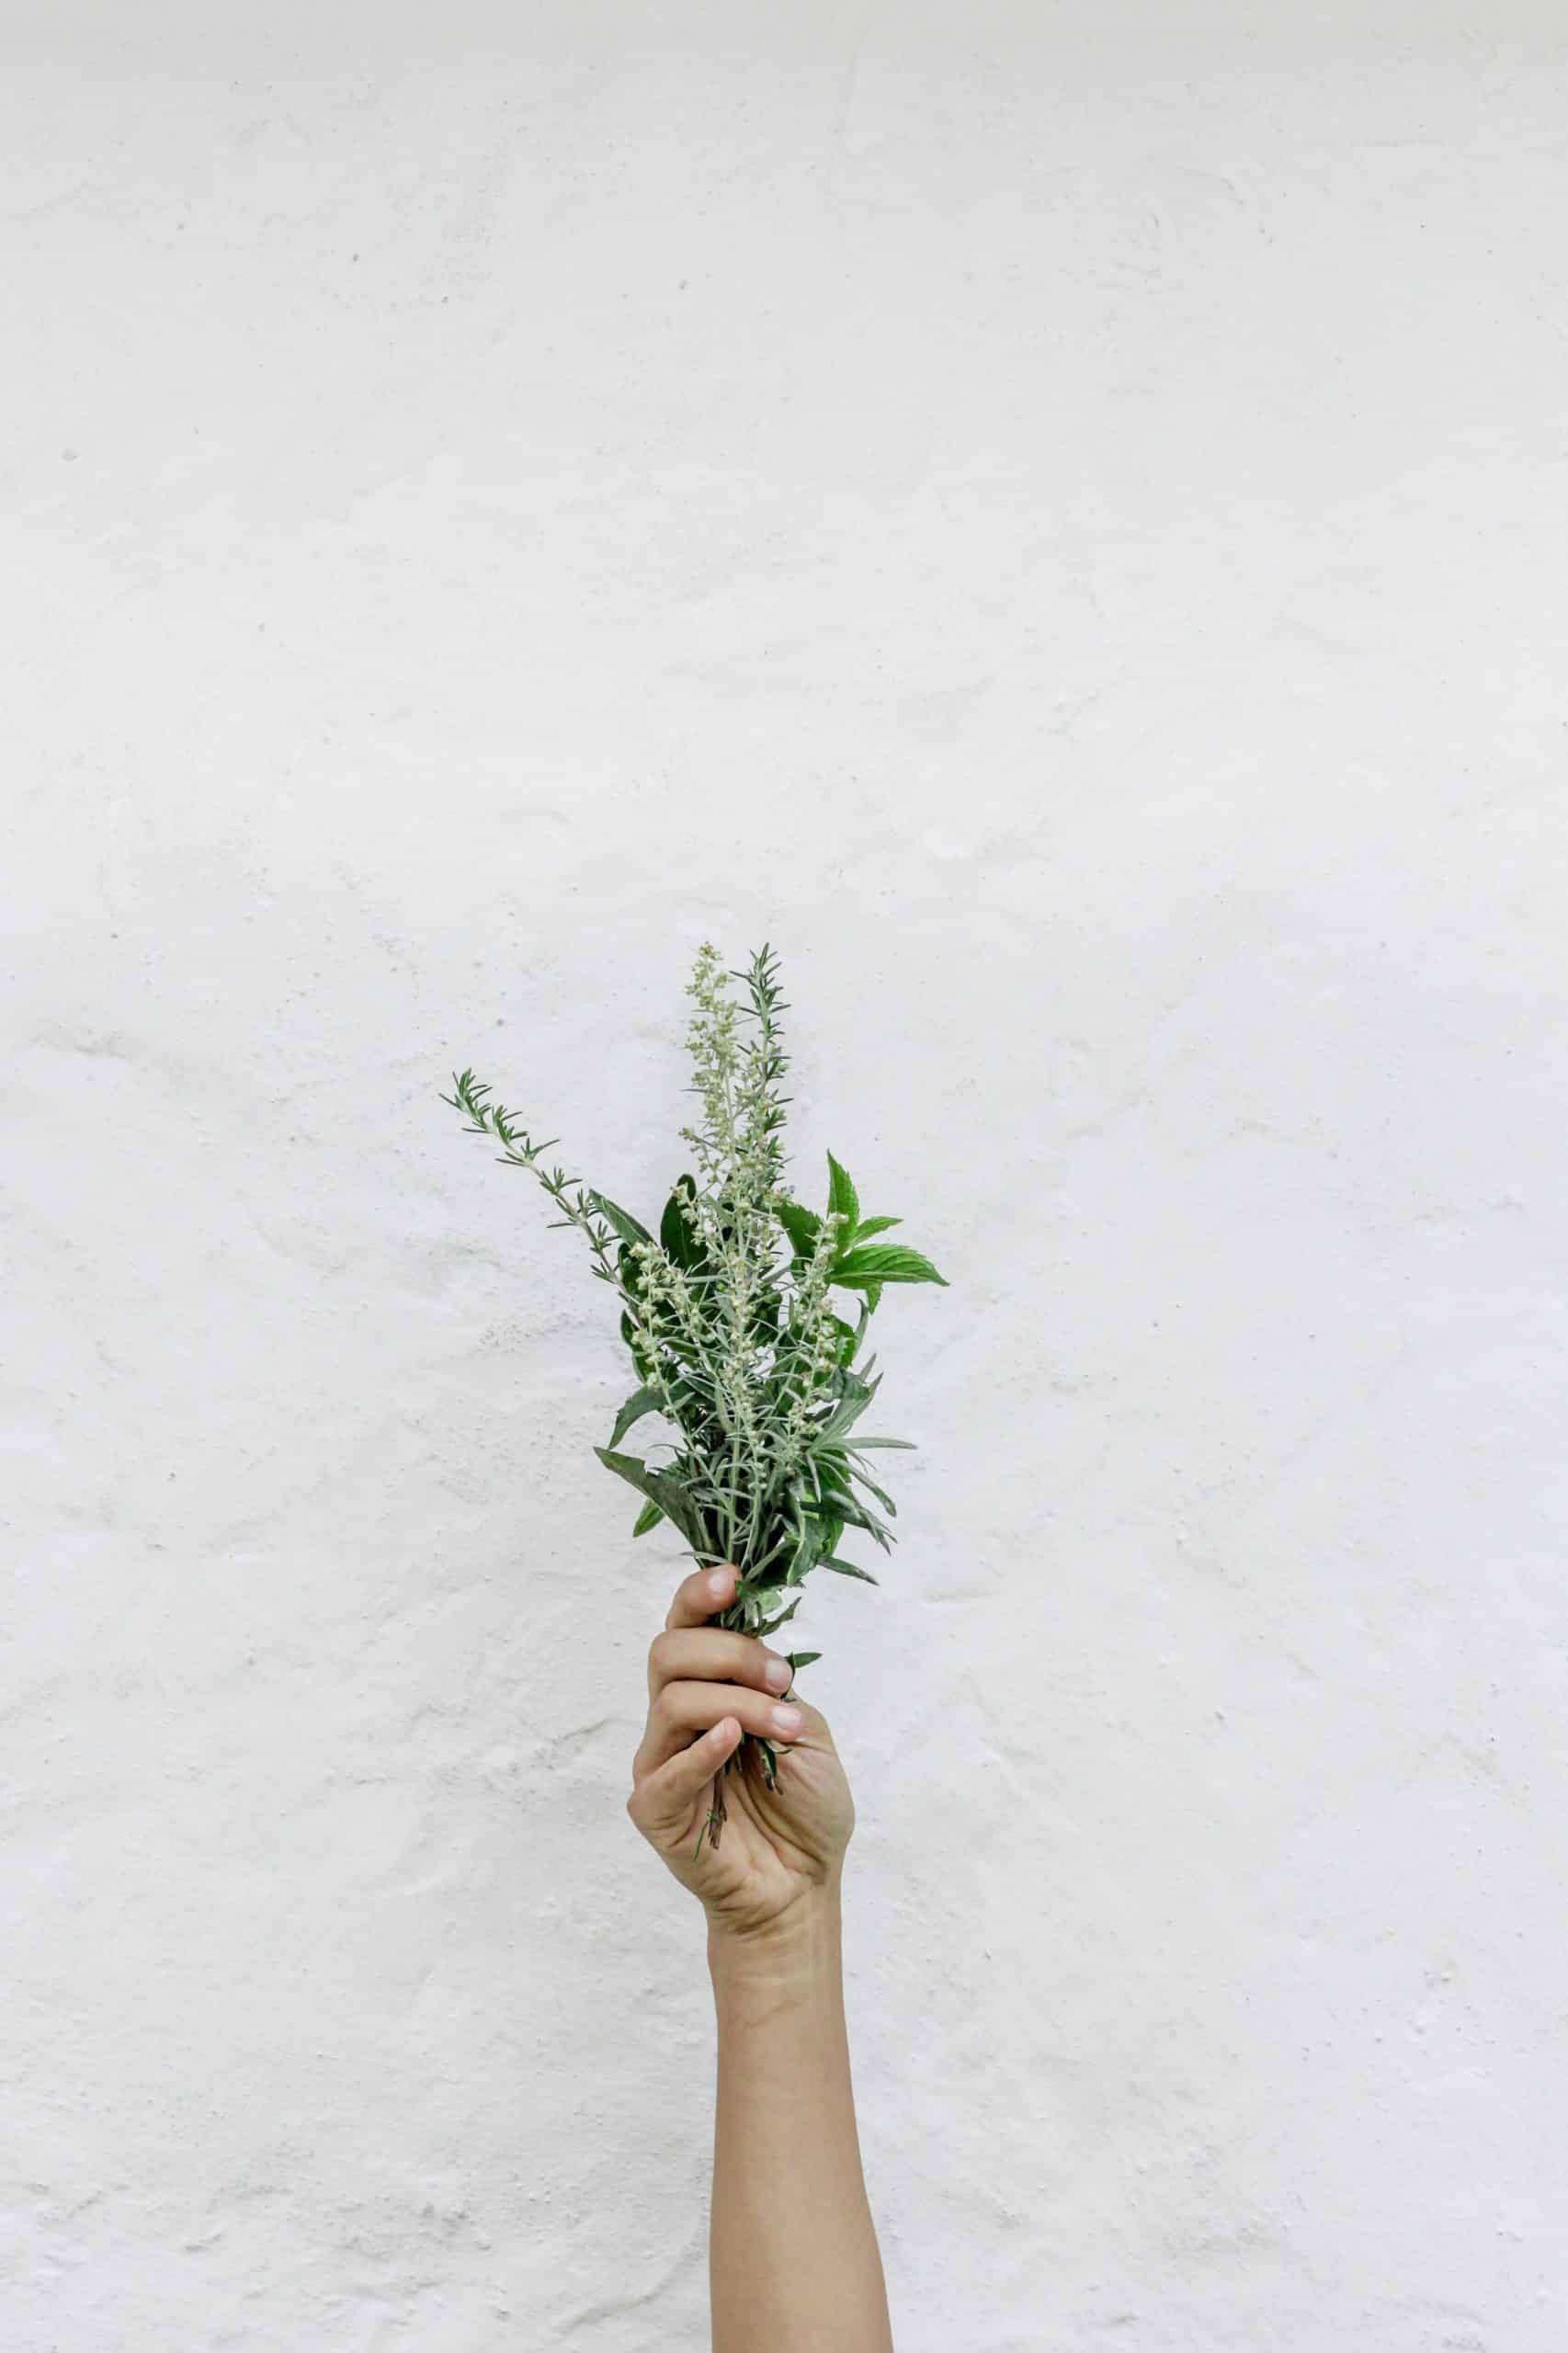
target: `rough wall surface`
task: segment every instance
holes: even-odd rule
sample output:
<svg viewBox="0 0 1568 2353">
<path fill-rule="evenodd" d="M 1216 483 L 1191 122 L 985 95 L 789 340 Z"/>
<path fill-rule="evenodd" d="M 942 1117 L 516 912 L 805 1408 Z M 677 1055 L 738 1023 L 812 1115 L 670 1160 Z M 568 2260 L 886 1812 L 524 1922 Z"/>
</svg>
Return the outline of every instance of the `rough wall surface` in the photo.
<svg viewBox="0 0 1568 2353">
<path fill-rule="evenodd" d="M 835 1584 L 805 1618 L 860 1801 L 849 1927 L 857 2084 L 902 2353 L 1560 2353 L 1568 2324 L 1564 1915 L 1568 844 L 1562 681 L 1568 51 L 1550 5 L 801 5 L 63 6 L 6 11 L 8 797 L 1 2341 L 8 2353 L 486 2353 L 703 2347 L 711 2052 L 699 1927 L 622 1815 L 647 1642 L 675 1572 L 592 1459 L 623 1381 L 602 1298 L 527 1184 L 460 1133 L 437 1091 L 471 1060 L 615 1195 L 646 1205 L 678 1165 L 680 987 L 696 941 L 776 941 L 792 985 L 801 1182 L 829 1146 L 940 1256 L 954 1287 L 887 1303 L 889 1423 L 922 1442 L 900 1484 L 906 1537 L 881 1593 Z"/>
</svg>

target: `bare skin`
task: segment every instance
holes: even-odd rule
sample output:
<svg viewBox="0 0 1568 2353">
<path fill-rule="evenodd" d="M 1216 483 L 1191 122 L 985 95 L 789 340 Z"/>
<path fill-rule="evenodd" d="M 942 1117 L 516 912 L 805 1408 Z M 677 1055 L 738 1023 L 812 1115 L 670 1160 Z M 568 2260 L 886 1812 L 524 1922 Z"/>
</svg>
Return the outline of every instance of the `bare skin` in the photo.
<svg viewBox="0 0 1568 2353">
<path fill-rule="evenodd" d="M 734 1571 L 696 1572 L 681 1584 L 648 1657 L 648 1722 L 634 1760 L 630 1817 L 705 1911 L 718 2030 L 718 2087 L 710 2250 L 714 2353 L 893 2353 L 885 2288 L 858 2149 L 843 2000 L 840 1897 L 843 1860 L 856 1821 L 851 1793 L 824 1717 L 797 1699 L 793 1723 L 774 1715 L 791 1680 L 788 1662 L 758 1641 L 707 1623 L 733 1597 Z M 768 1738 L 778 1751 L 778 1789 L 768 1790 L 755 1752 L 723 1780 L 725 1820 L 716 1846 L 704 1835 L 715 1776 L 745 1731 Z"/>
</svg>

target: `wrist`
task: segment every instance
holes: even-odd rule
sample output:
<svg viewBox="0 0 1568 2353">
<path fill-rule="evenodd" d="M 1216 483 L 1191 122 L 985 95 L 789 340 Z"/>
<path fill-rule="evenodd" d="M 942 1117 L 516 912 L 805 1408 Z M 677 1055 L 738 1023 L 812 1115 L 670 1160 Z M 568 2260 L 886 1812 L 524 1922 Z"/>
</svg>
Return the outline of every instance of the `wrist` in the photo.
<svg viewBox="0 0 1568 2353">
<path fill-rule="evenodd" d="M 758 1984 L 781 1992 L 839 1977 L 842 1964 L 842 1915 L 837 1878 L 829 1884 L 813 1888 L 795 1899 L 786 1910 L 767 1922 L 742 1927 L 709 1916 L 708 1959 L 715 1987 Z"/>
</svg>

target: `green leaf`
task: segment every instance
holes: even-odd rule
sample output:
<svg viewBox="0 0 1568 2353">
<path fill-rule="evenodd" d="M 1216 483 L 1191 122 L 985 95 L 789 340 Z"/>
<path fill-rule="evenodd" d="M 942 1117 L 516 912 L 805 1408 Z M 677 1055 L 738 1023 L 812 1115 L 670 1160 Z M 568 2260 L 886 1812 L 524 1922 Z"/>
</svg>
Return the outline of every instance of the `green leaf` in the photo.
<svg viewBox="0 0 1568 2353">
<path fill-rule="evenodd" d="M 934 1282 L 946 1287 L 946 1280 L 926 1257 L 903 1245 L 874 1244 L 854 1248 L 837 1261 L 832 1271 L 832 1280 L 846 1287 L 869 1289 L 874 1284 Z"/>
<path fill-rule="evenodd" d="M 634 1538 L 641 1538 L 664 1519 L 665 1515 L 660 1506 L 651 1501 L 644 1504 L 637 1518 L 632 1532 Z"/>
<path fill-rule="evenodd" d="M 623 1311 L 619 1319 L 620 1334 L 631 1354 L 634 1368 L 640 1375 L 644 1376 L 653 1369 L 649 1359 L 649 1352 L 639 1339 L 637 1329 L 629 1313 Z"/>
<path fill-rule="evenodd" d="M 624 1243 L 651 1242 L 652 1237 L 644 1226 L 601 1193 L 585 1188 L 585 1197 L 590 1205 L 604 1216 Z"/>
<path fill-rule="evenodd" d="M 860 1334 L 858 1328 L 836 1317 L 830 1317 L 829 1321 L 838 1336 L 837 1360 L 841 1368 L 846 1368 L 851 1364 L 858 1344 Z"/>
<path fill-rule="evenodd" d="M 876 1585 L 881 1581 L 868 1570 L 835 1557 L 826 1557 L 818 1564 L 827 1569 Z"/>
<path fill-rule="evenodd" d="M 809 1257 L 814 1249 L 817 1233 L 822 1221 L 815 1213 L 792 1201 L 781 1200 L 778 1205 L 778 1215 L 790 1241 L 796 1257 Z"/>
<path fill-rule="evenodd" d="M 595 1447 L 595 1452 L 605 1466 L 642 1494 L 651 1502 L 656 1505 L 694 1548 L 703 1541 L 699 1515 L 685 1489 L 670 1474 L 651 1469 L 640 1459 L 619 1454 L 609 1449 Z"/>
<path fill-rule="evenodd" d="M 845 1222 L 841 1231 L 841 1240 L 846 1241 L 855 1233 L 859 1212 L 857 1191 L 847 1173 L 829 1152 L 827 1157 L 830 1176 L 828 1204 L 829 1212 L 841 1214 Z"/>
<path fill-rule="evenodd" d="M 815 1480 L 819 1501 L 847 1492 L 848 1468 L 847 1459 L 840 1449 L 834 1447 L 822 1447 L 812 1450 L 811 1467 Z M 813 1507 L 809 1502 L 807 1508 Z"/>
<path fill-rule="evenodd" d="M 844 1531 L 844 1521 L 830 1511 L 813 1515 L 819 1530 L 819 1538 L 816 1550 L 819 1559 L 834 1552 Z"/>
<path fill-rule="evenodd" d="M 882 1282 L 879 1280 L 868 1283 L 865 1287 L 864 1296 L 868 1313 L 874 1312 L 880 1303 L 883 1287 Z"/>
<path fill-rule="evenodd" d="M 660 1241 L 665 1253 L 675 1264 L 688 1271 L 700 1264 L 704 1256 L 698 1235 L 682 1212 L 681 1201 L 693 1202 L 696 1198 L 695 1182 L 689 1175 L 682 1175 L 672 1192 L 661 1220 Z"/>
<path fill-rule="evenodd" d="M 858 1243 L 878 1233 L 887 1230 L 903 1222 L 901 1218 L 882 1216 L 864 1221 L 857 1228 L 851 1239 Z"/>
<path fill-rule="evenodd" d="M 812 1651 L 785 1654 L 792 1669 L 798 1672 L 801 1668 L 820 1659 L 823 1654 Z"/>
<path fill-rule="evenodd" d="M 618 1245 L 616 1257 L 622 1286 L 631 1296 L 641 1301 L 645 1291 L 640 1267 L 632 1253 L 631 1245 L 624 1241 Z"/>
<path fill-rule="evenodd" d="M 798 1609 L 804 1596 L 798 1594 L 788 1608 L 771 1619 L 759 1623 L 756 1631 L 757 1638 L 766 1638 L 792 1618 Z"/>
<path fill-rule="evenodd" d="M 821 1522 L 808 1517 L 805 1520 L 794 1552 L 790 1561 L 785 1578 L 786 1585 L 791 1586 L 801 1584 L 821 1551 L 831 1549 L 831 1542 L 824 1543 Z"/>
<path fill-rule="evenodd" d="M 813 1444 L 823 1439 L 833 1440 L 844 1436 L 870 1403 L 880 1383 L 881 1375 L 869 1381 L 846 1370 L 840 1376 L 842 1386 L 839 1396 L 828 1416 L 813 1428 Z"/>
<path fill-rule="evenodd" d="M 889 1533 L 868 1507 L 861 1505 L 850 1493 L 835 1491 L 832 1495 L 831 1511 L 846 1525 L 858 1528 L 869 1534 L 882 1551 L 891 1551 L 892 1540 Z"/>
<path fill-rule="evenodd" d="M 626 1401 L 618 1413 L 608 1443 L 611 1449 L 618 1448 L 628 1430 L 642 1416 L 658 1408 L 660 1401 L 653 1390 L 645 1386 L 639 1389 Z"/>
<path fill-rule="evenodd" d="M 877 1437 L 864 1437 L 854 1441 L 847 1450 L 851 1454 L 872 1449 L 908 1450 L 918 1450 L 915 1442 L 898 1440 L 894 1438 Z"/>
<path fill-rule="evenodd" d="M 852 1474 L 867 1491 L 872 1495 L 891 1517 L 897 1517 L 896 1507 L 892 1499 L 881 1486 L 862 1469 L 856 1465 Z"/>
</svg>

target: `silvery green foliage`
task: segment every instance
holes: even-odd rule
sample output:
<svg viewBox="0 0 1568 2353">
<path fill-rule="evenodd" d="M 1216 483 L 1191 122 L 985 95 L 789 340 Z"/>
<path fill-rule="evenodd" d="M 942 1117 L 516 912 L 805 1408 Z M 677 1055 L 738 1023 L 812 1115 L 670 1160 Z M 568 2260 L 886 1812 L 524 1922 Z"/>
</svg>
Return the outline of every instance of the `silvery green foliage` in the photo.
<svg viewBox="0 0 1568 2353">
<path fill-rule="evenodd" d="M 877 1240 L 900 1220 L 861 1216 L 855 1185 L 830 1154 L 827 1204 L 819 1214 L 792 1200 L 783 1187 L 784 1054 L 776 959 L 766 945 L 735 974 L 704 943 L 687 992 L 693 1003 L 687 1037 L 699 1113 L 682 1131 L 693 1165 L 674 1186 L 655 1235 L 609 1199 L 542 1160 L 553 1141 L 537 1144 L 470 1069 L 456 1076 L 452 1102 L 475 1131 L 502 1142 L 504 1161 L 531 1169 L 566 1222 L 586 1238 L 596 1276 L 618 1293 L 621 1329 L 638 1380 L 598 1458 L 643 1497 L 636 1536 L 667 1520 L 699 1563 L 733 1563 L 741 1574 L 735 1600 L 716 1622 L 767 1637 L 795 1614 L 804 1579 L 814 1567 L 877 1582 L 839 1549 L 858 1530 L 887 1552 L 895 1506 L 867 1467 L 867 1456 L 906 1442 L 854 1434 L 881 1380 L 861 1347 L 886 1285 L 944 1282 L 929 1260 L 906 1245 Z M 621 1449 L 630 1430 L 657 1414 L 676 1437 L 639 1456 Z M 774 1750 L 759 1740 L 767 1779 L 774 1779 Z M 853 1322 L 837 1311 L 844 1292 L 858 1304 Z M 791 1654 L 797 1669 L 821 1654 Z"/>
</svg>

